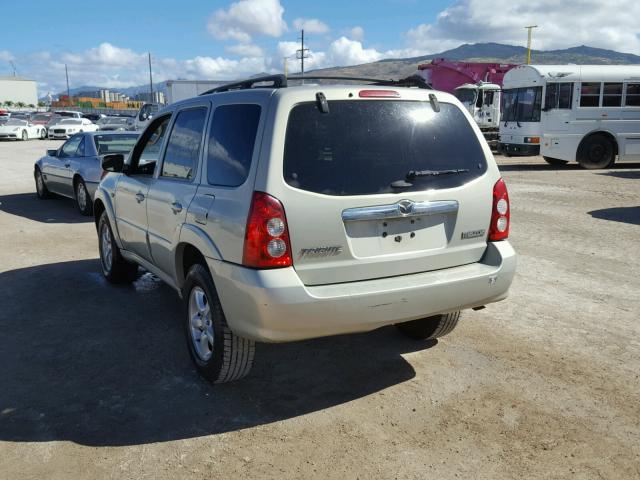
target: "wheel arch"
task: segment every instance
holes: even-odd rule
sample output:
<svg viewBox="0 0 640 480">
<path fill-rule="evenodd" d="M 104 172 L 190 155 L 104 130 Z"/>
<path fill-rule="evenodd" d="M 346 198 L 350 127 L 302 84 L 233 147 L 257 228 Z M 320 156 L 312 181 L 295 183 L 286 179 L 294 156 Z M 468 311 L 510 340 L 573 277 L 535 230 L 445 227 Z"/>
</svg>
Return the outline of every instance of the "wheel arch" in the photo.
<svg viewBox="0 0 640 480">
<path fill-rule="evenodd" d="M 180 242 L 176 248 L 176 263 L 175 267 L 176 275 L 176 284 L 180 290 L 184 285 L 188 271 L 194 265 L 199 264 L 209 271 L 209 268 L 204 254 L 197 247 L 190 243 L 186 242 Z"/>
<path fill-rule="evenodd" d="M 619 147 L 618 142 L 616 136 L 611 132 L 607 130 L 598 129 L 600 130 L 595 130 L 588 133 L 584 136 L 578 145 L 576 152 L 576 158 L 578 158 L 579 153 L 585 142 L 590 138 L 594 136 L 599 135 L 606 137 L 610 141 L 611 141 L 614 148 L 614 156 L 619 154 Z"/>
</svg>

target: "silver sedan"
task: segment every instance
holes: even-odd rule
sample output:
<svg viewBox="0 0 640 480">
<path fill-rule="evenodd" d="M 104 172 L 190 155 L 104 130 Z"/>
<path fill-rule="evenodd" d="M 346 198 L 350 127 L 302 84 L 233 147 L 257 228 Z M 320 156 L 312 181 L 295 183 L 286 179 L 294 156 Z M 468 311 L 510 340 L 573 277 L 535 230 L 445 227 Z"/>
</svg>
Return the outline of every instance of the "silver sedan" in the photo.
<svg viewBox="0 0 640 480">
<path fill-rule="evenodd" d="M 41 158 L 35 163 L 34 172 L 37 195 L 40 199 L 48 198 L 52 193 L 75 199 L 79 210 L 84 215 L 92 215 L 93 197 L 98 184 L 104 174 L 101 165 L 102 156 L 113 153 L 119 153 L 127 155 L 136 143 L 139 133 L 91 132 L 85 132 L 74 135 L 57 150 L 47 150 L 47 154 Z"/>
</svg>

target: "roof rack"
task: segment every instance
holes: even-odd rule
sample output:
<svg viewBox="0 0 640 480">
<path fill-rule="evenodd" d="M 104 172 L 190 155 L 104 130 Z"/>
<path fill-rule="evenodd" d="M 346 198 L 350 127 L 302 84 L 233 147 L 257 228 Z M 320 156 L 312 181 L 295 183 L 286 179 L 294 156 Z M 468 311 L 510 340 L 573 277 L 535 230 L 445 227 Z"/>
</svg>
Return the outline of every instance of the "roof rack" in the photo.
<svg viewBox="0 0 640 480">
<path fill-rule="evenodd" d="M 287 77 L 281 74 L 258 77 L 236 82 L 226 84 L 206 91 L 199 95 L 202 95 L 255 88 L 287 88 L 289 80 L 293 81 L 312 80 L 351 81 L 365 82 L 378 86 L 415 87 L 422 89 L 432 89 L 431 85 L 422 77 L 418 75 L 412 75 L 398 80 L 390 79 L 381 79 L 362 77 L 325 76 L 321 75 L 291 76 Z M 271 83 L 271 85 L 254 86 L 260 83 Z"/>
<path fill-rule="evenodd" d="M 380 79 L 364 77 L 349 77 L 335 76 L 313 75 L 305 75 L 304 77 L 300 76 L 289 76 L 286 80 L 313 80 L 356 81 L 369 83 L 378 86 L 415 87 L 425 89 L 432 89 L 431 85 L 427 83 L 425 79 L 419 75 L 413 75 L 400 79 Z"/>
<path fill-rule="evenodd" d="M 206 91 L 200 94 L 201 95 L 224 92 L 234 90 L 240 90 L 254 88 L 254 84 L 271 82 L 273 84 L 266 87 L 269 88 L 282 88 L 287 86 L 287 79 L 285 75 L 281 74 L 276 75 L 262 76 L 226 84 Z"/>
</svg>

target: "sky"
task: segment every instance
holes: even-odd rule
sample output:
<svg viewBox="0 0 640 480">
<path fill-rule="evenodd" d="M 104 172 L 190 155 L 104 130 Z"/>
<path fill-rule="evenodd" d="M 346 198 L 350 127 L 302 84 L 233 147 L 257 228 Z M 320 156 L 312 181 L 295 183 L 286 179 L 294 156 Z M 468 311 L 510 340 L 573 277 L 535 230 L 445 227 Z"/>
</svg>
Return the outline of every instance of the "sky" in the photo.
<svg viewBox="0 0 640 480">
<path fill-rule="evenodd" d="M 552 0 L 365 0 L 323 0 L 319 1 L 259 0 L 218 1 L 192 0 L 110 0 L 106 2 L 67 0 L 54 6 L 48 0 L 25 0 L 21 2 L 3 1 L 0 25 L 0 75 L 11 75 L 14 62 L 18 75 L 36 79 L 40 96 L 61 91 L 65 88 L 64 64 L 68 65 L 71 88 L 87 85 L 108 87 L 114 89 L 148 83 L 147 52 L 151 52 L 155 82 L 173 79 L 198 79 L 221 80 L 236 79 L 262 72 L 281 73 L 286 56 L 290 73 L 300 69 L 294 53 L 299 46 L 300 29 L 304 28 L 310 56 L 306 61 L 307 69 L 360 64 L 387 58 L 401 58 L 437 53 L 464 43 L 492 42 L 526 45 L 525 25 L 536 24 L 533 47 L 539 49 L 565 48 L 584 44 L 640 55 L 640 2 L 636 0 L 574 0 L 567 2 Z"/>
</svg>

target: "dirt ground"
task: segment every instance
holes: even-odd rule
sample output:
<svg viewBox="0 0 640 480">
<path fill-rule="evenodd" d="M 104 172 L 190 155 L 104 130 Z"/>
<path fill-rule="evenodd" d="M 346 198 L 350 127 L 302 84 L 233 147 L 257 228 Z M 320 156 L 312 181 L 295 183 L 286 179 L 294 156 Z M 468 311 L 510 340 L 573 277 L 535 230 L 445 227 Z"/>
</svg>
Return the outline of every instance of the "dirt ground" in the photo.
<svg viewBox="0 0 640 480">
<path fill-rule="evenodd" d="M 479 312 L 464 312 L 461 325 L 438 343 L 411 342 L 391 328 L 368 333 L 281 345 L 258 345 L 255 369 L 245 381 L 214 387 L 200 380 L 192 366 L 180 328 L 178 296 L 147 274 L 132 287 L 114 287 L 102 281 L 97 258 L 97 238 L 92 221 L 79 215 L 69 199 L 36 200 L 32 172 L 34 160 L 60 142 L 34 141 L 0 145 L 0 479 L 125 479 L 300 478 L 503 479 L 526 478 L 623 479 L 640 478 L 640 164 L 599 171 L 550 167 L 539 158 L 498 158 L 510 192 L 513 211 L 511 240 L 519 254 L 519 269 L 508 299 Z"/>
</svg>

